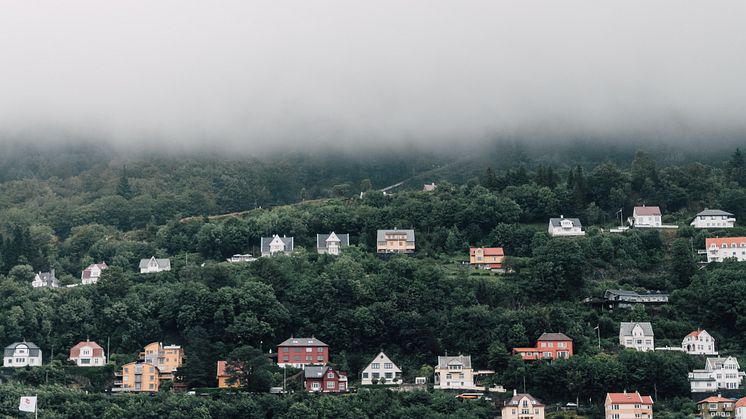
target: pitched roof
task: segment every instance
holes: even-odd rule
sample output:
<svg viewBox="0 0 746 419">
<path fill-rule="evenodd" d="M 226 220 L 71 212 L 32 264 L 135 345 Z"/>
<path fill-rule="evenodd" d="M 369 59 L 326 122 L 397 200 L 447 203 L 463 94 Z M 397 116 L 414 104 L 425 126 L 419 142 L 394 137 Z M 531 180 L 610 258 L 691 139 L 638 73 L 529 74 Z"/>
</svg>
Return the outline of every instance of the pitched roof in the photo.
<svg viewBox="0 0 746 419">
<path fill-rule="evenodd" d="M 562 218 L 550 218 L 550 224 L 554 227 L 561 227 L 561 222 L 564 220 L 568 220 L 572 222 L 574 227 L 582 227 L 582 225 L 579 219 L 577 218 L 570 218 L 564 217 Z"/>
<path fill-rule="evenodd" d="M 5 347 L 4 352 L 5 357 L 13 356 L 16 349 L 19 345 L 26 345 L 29 351 L 29 356 L 35 357 L 40 355 L 40 348 L 32 342 L 27 342 L 15 342 Z"/>
<path fill-rule="evenodd" d="M 545 332 L 536 340 L 539 341 L 572 341 L 572 339 L 564 334 L 562 333 L 549 333 Z"/>
<path fill-rule="evenodd" d="M 738 399 L 738 400 L 735 405 L 735 407 L 746 407 L 746 397 L 745 397 Z"/>
<path fill-rule="evenodd" d="M 474 256 L 477 249 L 482 249 L 485 256 L 504 256 L 504 249 L 501 247 L 489 247 L 477 248 L 474 247 L 470 248 L 470 256 Z"/>
<path fill-rule="evenodd" d="M 280 346 L 292 346 L 290 347 L 296 346 L 300 347 L 313 346 L 328 346 L 328 345 L 319 340 L 314 337 L 308 338 L 296 338 L 292 337 L 277 345 Z"/>
<path fill-rule="evenodd" d="M 327 241 L 332 235 L 336 236 L 339 240 L 340 244 L 338 245 L 341 247 L 349 247 L 349 234 L 337 234 L 333 232 L 330 234 L 317 234 L 317 249 L 325 249 L 327 246 Z"/>
<path fill-rule="evenodd" d="M 270 253 L 270 245 L 274 238 L 278 238 L 284 243 L 285 247 L 285 252 L 292 252 L 294 249 L 294 238 L 285 236 L 281 237 L 278 235 L 274 235 L 271 237 L 261 237 L 261 253 Z"/>
<path fill-rule="evenodd" d="M 377 230 L 377 242 L 385 242 L 385 235 L 391 233 L 406 233 L 406 241 L 415 242 L 415 233 L 413 229 L 391 229 L 387 230 Z"/>
<path fill-rule="evenodd" d="M 732 399 L 726 398 L 719 396 L 711 396 L 705 399 L 698 401 L 697 404 L 706 403 L 714 403 L 729 402 L 733 402 L 736 400 Z"/>
<path fill-rule="evenodd" d="M 706 357 L 706 369 L 712 370 L 713 369 L 718 369 L 722 367 L 722 365 L 730 359 L 734 361 L 740 368 L 740 364 L 738 363 L 737 358 L 729 356 L 730 357 Z"/>
<path fill-rule="evenodd" d="M 698 336 L 702 333 L 707 333 L 709 336 L 709 333 L 705 332 L 707 331 L 703 329 L 699 329 L 689 333 L 689 334 L 684 337 L 700 337 Z"/>
<path fill-rule="evenodd" d="M 79 356 L 82 348 L 87 346 L 92 348 L 92 357 L 101 357 L 104 355 L 104 351 L 102 347 L 93 341 L 81 341 L 70 349 L 70 354 L 69 358 L 75 358 Z"/>
<path fill-rule="evenodd" d="M 149 259 L 141 259 L 139 264 L 139 268 L 144 268 L 148 267 L 150 261 L 154 259 L 155 259 L 156 262 L 159 268 L 162 269 L 170 268 L 170 259 L 166 258 L 159 259 L 159 258 L 152 257 Z"/>
<path fill-rule="evenodd" d="M 653 403 L 651 396 L 642 396 L 636 391 L 633 393 L 628 392 L 620 393 L 607 393 L 607 397 L 611 403 L 616 404 L 647 404 L 652 405 Z"/>
<path fill-rule="evenodd" d="M 507 406 L 515 406 L 519 405 L 521 400 L 524 398 L 528 398 L 531 403 L 532 403 L 532 407 L 540 407 L 544 406 L 539 400 L 535 398 L 531 395 L 527 393 L 517 393 L 509 399 L 505 400 L 504 405 Z"/>
<path fill-rule="evenodd" d="M 741 236 L 741 237 L 712 238 L 706 238 L 706 249 L 714 245 L 715 247 L 719 248 L 723 247 L 724 243 L 727 247 L 735 248 L 736 247 L 746 247 L 746 237 Z"/>
<path fill-rule="evenodd" d="M 438 368 L 447 368 L 451 364 L 459 363 L 463 365 L 464 368 L 471 368 L 471 356 L 458 355 L 460 356 L 438 356 Z"/>
<path fill-rule="evenodd" d="M 733 216 L 734 214 L 724 211 L 717 209 L 705 209 L 705 210 L 695 215 L 698 216 Z"/>
<path fill-rule="evenodd" d="M 653 336 L 654 334 L 651 323 L 649 322 L 620 322 L 620 336 L 630 336 L 635 325 L 639 325 L 643 330 L 644 336 Z"/>
<path fill-rule="evenodd" d="M 660 216 L 661 214 L 660 208 L 657 206 L 635 206 L 633 212 L 633 214 L 637 216 Z"/>
<path fill-rule="evenodd" d="M 401 372 L 401 369 L 395 364 L 393 362 L 382 350 L 378 355 L 376 355 L 374 359 L 370 362 L 366 368 L 366 369 L 371 366 L 374 362 L 378 361 L 380 363 L 391 363 L 393 367 L 391 370 L 395 372 Z"/>
</svg>

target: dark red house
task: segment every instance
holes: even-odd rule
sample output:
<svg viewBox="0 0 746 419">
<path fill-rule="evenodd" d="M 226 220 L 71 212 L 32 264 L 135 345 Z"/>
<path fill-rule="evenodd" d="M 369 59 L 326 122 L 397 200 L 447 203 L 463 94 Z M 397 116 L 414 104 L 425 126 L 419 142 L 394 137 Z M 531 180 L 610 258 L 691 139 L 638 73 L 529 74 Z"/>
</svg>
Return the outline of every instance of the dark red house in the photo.
<svg viewBox="0 0 746 419">
<path fill-rule="evenodd" d="M 339 371 L 330 366 L 306 366 L 304 369 L 304 388 L 309 392 L 335 393 L 348 391 L 348 382 L 346 372 Z"/>
<path fill-rule="evenodd" d="M 297 338 L 291 337 L 277 346 L 277 365 L 281 367 L 289 366 L 296 368 L 302 368 L 307 365 L 324 365 L 328 363 L 329 359 L 329 346 L 314 337 L 308 338 Z"/>
</svg>

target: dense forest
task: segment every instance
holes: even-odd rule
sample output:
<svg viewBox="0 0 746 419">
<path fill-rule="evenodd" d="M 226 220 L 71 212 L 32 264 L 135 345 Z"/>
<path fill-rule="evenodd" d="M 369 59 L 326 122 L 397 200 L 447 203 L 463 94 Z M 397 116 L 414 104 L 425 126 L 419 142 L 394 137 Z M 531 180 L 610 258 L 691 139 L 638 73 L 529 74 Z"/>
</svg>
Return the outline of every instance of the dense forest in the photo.
<svg viewBox="0 0 746 419">
<path fill-rule="evenodd" d="M 101 146 L 53 150 L 19 147 L 5 149 L 0 168 L 0 342 L 33 341 L 45 351 L 45 366 L 3 374 L 0 389 L 0 414 L 14 417 L 20 393 L 38 390 L 49 417 L 164 417 L 235 417 L 237 412 L 258 412 L 255 417 L 363 417 L 379 411 L 385 417 L 493 417 L 496 411 L 485 401 L 462 403 L 440 393 L 393 394 L 377 390 L 346 397 L 288 396 L 219 393 L 207 398 L 163 392 L 156 397 L 115 397 L 104 393 L 113 380 L 112 368 L 84 377 L 66 363 L 68 349 L 83 338 L 110 343 L 113 364 L 131 361 L 146 342 L 159 341 L 183 345 L 188 358 L 180 376 L 189 388 L 214 387 L 216 360 L 234 359 L 255 364 L 245 390 L 259 394 L 282 382 L 282 373 L 262 355 L 289 336 L 314 335 L 330 345 L 333 363 L 355 377 L 381 348 L 403 368 L 405 381 L 430 373 L 437 356 L 446 352 L 470 354 L 476 366 L 496 370 L 493 382 L 509 389 L 525 389 L 548 404 L 580 400 L 593 418 L 606 392 L 629 389 L 656 396 L 656 417 L 682 417 L 694 411 L 686 372 L 703 367 L 705 359 L 669 352 L 638 353 L 618 347 L 620 321 L 652 321 L 658 346 L 677 346 L 688 332 L 704 327 L 716 338 L 721 355 L 746 356 L 745 266 L 734 262 L 701 266 L 698 254 L 706 237 L 744 235 L 745 229 L 695 230 L 688 226 L 694 214 L 705 208 L 721 208 L 746 221 L 746 163 L 740 150 L 698 161 L 678 156 L 673 160 L 648 152 L 629 150 L 622 155 L 557 163 L 553 158 L 516 151 L 475 161 L 418 153 L 355 159 L 343 156 L 294 154 L 261 158 L 127 156 Z M 509 354 L 512 347 L 530 345 L 545 331 L 562 332 L 573 338 L 577 355 L 567 360 L 526 362 Z M 614 288 L 671 291 L 670 304 L 603 311 L 582 302 Z M 374 254 L 377 228 L 414 228 L 417 234 L 417 255 L 381 259 Z M 675 231 L 631 230 L 623 234 L 608 233 L 637 204 L 660 205 L 666 222 L 680 225 Z M 263 258 L 248 264 L 228 264 L 224 259 L 236 253 L 258 253 L 259 238 L 273 234 L 293 236 L 299 249 L 291 256 Z M 33 273 L 54 268 L 63 285 L 77 284 L 83 267 L 104 260 L 110 267 L 97 285 L 55 289 L 32 289 Z M 497 274 L 467 269 L 468 248 L 475 245 L 504 246 L 510 273 Z M 550 238 L 546 232 L 548 217 L 579 217 L 588 231 L 586 237 Z M 350 233 L 352 245 L 339 257 L 315 254 L 316 233 Z M 147 275 L 136 273 L 140 258 L 171 257 L 172 271 Z M 438 184 L 433 192 L 421 192 L 423 181 Z M 385 195 L 377 190 L 399 182 L 405 182 Z"/>
</svg>

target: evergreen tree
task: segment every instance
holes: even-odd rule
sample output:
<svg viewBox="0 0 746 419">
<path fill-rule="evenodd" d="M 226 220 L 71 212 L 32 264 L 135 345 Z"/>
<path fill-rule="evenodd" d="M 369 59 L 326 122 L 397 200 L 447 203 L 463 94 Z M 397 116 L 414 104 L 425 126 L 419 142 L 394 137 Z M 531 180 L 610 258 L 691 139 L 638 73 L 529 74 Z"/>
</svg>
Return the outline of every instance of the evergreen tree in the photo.
<svg viewBox="0 0 746 419">
<path fill-rule="evenodd" d="M 122 197 L 126 199 L 130 199 L 133 195 L 128 179 L 126 171 L 126 166 L 125 166 L 120 177 L 119 182 L 117 188 L 117 194 Z"/>
</svg>

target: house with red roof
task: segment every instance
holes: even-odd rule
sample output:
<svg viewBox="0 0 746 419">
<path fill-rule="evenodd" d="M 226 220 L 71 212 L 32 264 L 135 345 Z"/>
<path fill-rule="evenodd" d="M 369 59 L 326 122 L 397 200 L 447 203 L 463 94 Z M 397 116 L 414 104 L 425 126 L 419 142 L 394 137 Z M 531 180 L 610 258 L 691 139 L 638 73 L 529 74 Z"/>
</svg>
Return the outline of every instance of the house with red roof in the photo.
<svg viewBox="0 0 746 419">
<path fill-rule="evenodd" d="M 653 409 L 652 411 L 653 399 L 649 396 L 642 396 L 636 391 L 632 393 L 625 391 L 622 393 L 607 393 L 605 401 L 605 419 L 611 419 L 644 418 L 651 419 L 653 416 Z"/>
<path fill-rule="evenodd" d="M 523 360 L 530 360 L 545 359 L 549 360 L 566 359 L 573 355 L 573 340 L 569 337 L 562 333 L 543 333 L 537 340 L 537 347 L 525 348 L 513 348 L 512 355 L 520 355 Z"/>
<path fill-rule="evenodd" d="M 734 260 L 739 262 L 746 261 L 746 237 L 729 237 L 725 238 L 706 238 L 706 247 L 704 252 L 700 251 L 699 253 L 706 253 L 708 263 L 713 262 L 722 262 L 726 260 Z"/>
<path fill-rule="evenodd" d="M 715 348 L 715 339 L 705 330 L 698 329 L 688 334 L 682 341 L 682 348 L 687 354 L 694 355 L 716 355 L 718 354 Z"/>
<path fill-rule="evenodd" d="M 649 207 L 644 205 L 634 207 L 632 216 L 628 220 L 630 226 L 637 228 L 658 228 L 662 226 L 662 217 L 660 208 L 657 206 L 651 206 Z"/>
<path fill-rule="evenodd" d="M 71 348 L 68 360 L 75 362 L 78 367 L 87 367 L 104 366 L 106 363 L 106 355 L 104 349 L 95 342 L 87 340 L 80 342 Z"/>
<path fill-rule="evenodd" d="M 502 247 L 491 247 L 487 248 L 483 247 L 470 247 L 470 265 L 483 269 L 503 269 L 504 251 Z"/>
<path fill-rule="evenodd" d="M 735 418 L 738 419 L 746 419 L 746 397 L 745 397 L 738 399 L 735 405 Z"/>
<path fill-rule="evenodd" d="M 697 402 L 697 412 L 696 417 L 702 419 L 708 419 L 726 417 L 734 417 L 736 406 L 736 400 L 722 397 L 719 393 L 717 396 L 712 396 Z"/>
</svg>

